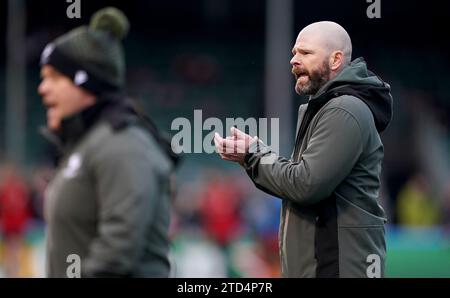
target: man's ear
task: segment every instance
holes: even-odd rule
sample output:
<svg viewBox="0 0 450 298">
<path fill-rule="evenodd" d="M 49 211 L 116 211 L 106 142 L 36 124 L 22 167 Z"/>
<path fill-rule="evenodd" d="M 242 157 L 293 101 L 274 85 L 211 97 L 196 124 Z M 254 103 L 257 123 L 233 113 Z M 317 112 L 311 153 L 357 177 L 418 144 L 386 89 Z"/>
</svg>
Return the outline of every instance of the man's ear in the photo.
<svg viewBox="0 0 450 298">
<path fill-rule="evenodd" d="M 344 63 L 344 55 L 342 51 L 334 51 L 330 56 L 329 64 L 332 71 L 335 71 L 342 67 Z"/>
</svg>

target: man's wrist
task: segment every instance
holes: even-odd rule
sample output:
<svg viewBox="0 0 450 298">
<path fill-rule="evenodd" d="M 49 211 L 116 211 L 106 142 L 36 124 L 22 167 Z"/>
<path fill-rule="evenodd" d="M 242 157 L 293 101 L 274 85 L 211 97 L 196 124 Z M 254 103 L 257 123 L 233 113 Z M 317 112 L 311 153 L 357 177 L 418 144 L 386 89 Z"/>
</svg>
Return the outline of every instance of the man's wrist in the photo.
<svg viewBox="0 0 450 298">
<path fill-rule="evenodd" d="M 259 152 L 260 148 L 259 143 L 259 139 L 257 138 L 255 138 L 250 144 L 248 149 L 244 157 L 243 166 L 246 166 L 255 153 Z"/>
</svg>

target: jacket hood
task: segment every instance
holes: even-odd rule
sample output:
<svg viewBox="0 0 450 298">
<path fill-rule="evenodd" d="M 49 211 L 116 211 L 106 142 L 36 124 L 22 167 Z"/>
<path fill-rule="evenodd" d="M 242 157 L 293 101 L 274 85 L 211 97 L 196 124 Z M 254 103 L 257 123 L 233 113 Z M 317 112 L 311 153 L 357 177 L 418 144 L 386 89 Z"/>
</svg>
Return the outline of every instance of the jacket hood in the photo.
<svg viewBox="0 0 450 298">
<path fill-rule="evenodd" d="M 309 99 L 312 100 L 324 96 L 326 97 L 331 96 L 336 97 L 342 95 L 351 95 L 357 97 L 367 104 L 373 115 L 378 132 L 384 131 L 392 120 L 393 110 L 393 99 L 390 90 L 390 85 L 385 82 L 378 76 L 369 70 L 364 60 L 361 56 L 353 61 L 347 66 L 334 78 L 321 87 L 317 93 Z"/>
</svg>

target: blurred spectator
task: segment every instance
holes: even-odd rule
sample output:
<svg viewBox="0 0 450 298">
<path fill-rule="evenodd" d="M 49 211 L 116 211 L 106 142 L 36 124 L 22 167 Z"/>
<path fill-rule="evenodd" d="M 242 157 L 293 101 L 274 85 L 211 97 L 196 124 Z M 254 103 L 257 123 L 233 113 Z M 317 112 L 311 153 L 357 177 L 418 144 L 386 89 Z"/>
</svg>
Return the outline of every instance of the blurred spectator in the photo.
<svg viewBox="0 0 450 298">
<path fill-rule="evenodd" d="M 31 216 L 29 208 L 29 195 L 25 180 L 19 174 L 15 166 L 11 164 L 6 164 L 3 169 L 3 172 L 0 179 L 0 227 L 3 234 L 4 246 L 4 254 L 3 259 L 5 272 L 8 277 L 18 277 L 19 275 L 21 252 L 27 223 Z"/>
<path fill-rule="evenodd" d="M 233 185 L 232 181 L 227 180 L 227 178 L 212 174 L 203 191 L 200 195 L 200 216 L 205 230 L 209 236 L 222 246 L 226 246 L 233 240 L 237 238 L 242 230 L 241 228 L 243 223 L 240 212 L 241 194 Z"/>
<path fill-rule="evenodd" d="M 412 176 L 412 177 L 405 185 L 399 194 L 397 202 L 397 211 L 400 224 L 411 226 L 426 226 L 435 225 L 440 223 L 440 212 L 435 200 L 434 199 L 431 194 L 429 184 L 424 175 L 419 172 Z"/>
<path fill-rule="evenodd" d="M 245 221 L 249 226 L 257 242 L 257 246 L 255 246 L 255 253 L 260 256 L 261 260 L 265 263 L 266 268 L 264 276 L 261 276 L 262 272 L 247 275 L 247 277 L 254 277 L 259 276 L 264 277 L 280 277 L 280 264 L 278 244 L 278 233 L 281 208 L 281 200 L 274 198 L 266 198 L 267 194 L 258 191 L 244 200 L 244 215 Z"/>
</svg>

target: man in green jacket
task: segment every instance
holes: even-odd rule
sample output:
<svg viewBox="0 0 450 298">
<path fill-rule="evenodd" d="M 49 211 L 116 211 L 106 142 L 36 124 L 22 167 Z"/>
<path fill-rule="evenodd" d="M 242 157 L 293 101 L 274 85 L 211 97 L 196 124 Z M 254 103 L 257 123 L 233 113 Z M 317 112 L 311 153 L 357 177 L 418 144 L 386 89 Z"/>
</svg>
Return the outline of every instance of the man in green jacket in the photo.
<svg viewBox="0 0 450 298">
<path fill-rule="evenodd" d="M 309 102 L 299 107 L 295 147 L 290 159 L 279 157 L 256 137 L 252 137 L 232 127 L 232 136 L 225 139 L 216 134 L 215 141 L 217 149 L 223 159 L 239 162 L 259 189 L 282 199 L 282 211 L 279 236 L 282 275 L 288 277 L 384 277 L 386 249 L 384 228 L 386 216 L 378 201 L 383 153 L 383 146 L 379 134 L 387 127 L 392 117 L 392 99 L 389 85 L 367 69 L 366 64 L 362 58 L 351 61 L 352 47 L 349 35 L 340 25 L 332 22 L 318 22 L 305 27 L 299 34 L 293 49 L 292 70 L 296 80 L 295 91 L 301 95 L 310 95 Z"/>
<path fill-rule="evenodd" d="M 125 81 L 125 65 L 121 40 L 127 33 L 129 25 L 126 16 L 116 8 L 106 8 L 99 11 L 92 17 L 90 25 L 76 28 L 47 45 L 41 56 L 41 82 L 38 90 L 47 109 L 47 130 L 43 133 L 60 148 L 61 156 L 56 174 L 46 191 L 45 216 L 47 223 L 47 276 L 52 277 L 168 277 L 170 268 L 168 256 L 169 246 L 168 232 L 170 209 L 170 175 L 176 160 L 166 148 L 170 147 L 154 127 L 134 108 L 132 103 L 123 93 Z"/>
</svg>

